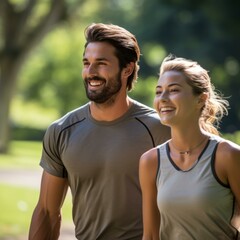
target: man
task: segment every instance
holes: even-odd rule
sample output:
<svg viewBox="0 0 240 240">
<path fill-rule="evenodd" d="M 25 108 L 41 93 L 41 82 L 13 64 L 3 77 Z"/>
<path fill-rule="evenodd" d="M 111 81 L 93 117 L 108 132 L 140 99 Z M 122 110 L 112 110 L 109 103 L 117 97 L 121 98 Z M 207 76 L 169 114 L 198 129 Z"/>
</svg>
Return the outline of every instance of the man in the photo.
<svg viewBox="0 0 240 240">
<path fill-rule="evenodd" d="M 86 240 L 121 240 L 125 239 L 140 240 L 142 236 L 142 206 L 141 193 L 138 176 L 138 170 L 139 158 L 143 152 L 167 140 L 170 136 L 169 129 L 161 125 L 157 113 L 152 109 L 139 103 L 128 97 L 127 92 L 132 89 L 137 78 L 140 50 L 135 36 L 125 29 L 115 25 L 102 23 L 89 25 L 85 31 L 86 42 L 83 57 L 83 67 L 82 76 L 84 80 L 87 96 L 90 102 L 83 106 L 70 112 L 52 124 L 48 129 L 44 137 L 42 157 L 40 164 L 44 169 L 43 173 L 39 200 L 32 217 L 29 236 L 29 240 L 37 240 L 58 239 L 60 230 L 61 214 L 61 208 L 69 185 L 73 199 L 73 218 L 75 226 L 75 234 L 77 239 Z"/>
</svg>

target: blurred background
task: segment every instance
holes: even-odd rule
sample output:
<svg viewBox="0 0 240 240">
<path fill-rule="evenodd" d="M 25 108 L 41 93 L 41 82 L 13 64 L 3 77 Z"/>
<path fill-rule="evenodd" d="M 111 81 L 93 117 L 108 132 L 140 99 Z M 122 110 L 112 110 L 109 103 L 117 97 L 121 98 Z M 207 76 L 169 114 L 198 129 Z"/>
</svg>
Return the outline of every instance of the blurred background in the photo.
<svg viewBox="0 0 240 240">
<path fill-rule="evenodd" d="M 240 93 L 240 0 L 195 0 L 51 0 L 0 0 L 0 193 L 0 239 L 16 239 L 20 236 L 26 236 L 31 214 L 38 196 L 39 174 L 39 168 L 38 164 L 41 153 L 41 140 L 48 125 L 53 121 L 69 111 L 87 102 L 81 75 L 83 47 L 85 42 L 83 32 L 86 26 L 93 22 L 100 22 L 117 24 L 134 33 L 138 40 L 142 53 L 140 64 L 139 78 L 135 88 L 130 94 L 134 98 L 152 107 L 155 85 L 158 78 L 159 67 L 164 57 L 170 53 L 180 57 L 190 58 L 197 61 L 208 70 L 216 89 L 226 97 L 230 104 L 229 115 L 222 119 L 220 130 L 224 136 L 236 143 L 240 143 L 240 109 L 238 100 Z M 68 198 L 65 211 L 66 223 L 71 223 L 71 202 Z M 37 173 L 37 184 L 29 184 L 35 179 L 31 174 Z"/>
</svg>

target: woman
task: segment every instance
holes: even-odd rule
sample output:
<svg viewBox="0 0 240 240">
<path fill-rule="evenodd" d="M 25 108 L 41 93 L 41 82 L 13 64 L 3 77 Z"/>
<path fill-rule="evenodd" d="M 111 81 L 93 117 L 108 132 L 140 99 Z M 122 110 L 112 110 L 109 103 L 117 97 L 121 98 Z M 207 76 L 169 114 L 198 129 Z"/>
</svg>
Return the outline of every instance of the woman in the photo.
<svg viewBox="0 0 240 240">
<path fill-rule="evenodd" d="M 143 240 L 153 240 L 157 239 L 166 240 L 204 240 L 237 239 L 240 225 L 236 206 L 240 204 L 240 146 L 235 144 L 220 137 L 216 125 L 227 111 L 228 102 L 220 97 L 214 90 L 207 72 L 196 62 L 181 58 L 176 58 L 170 55 L 163 62 L 160 69 L 160 76 L 156 88 L 156 95 L 154 101 L 154 106 L 158 113 L 163 124 L 171 127 L 171 139 L 165 143 L 144 153 L 140 160 L 139 174 L 143 197 L 143 211 L 144 231 Z"/>
</svg>

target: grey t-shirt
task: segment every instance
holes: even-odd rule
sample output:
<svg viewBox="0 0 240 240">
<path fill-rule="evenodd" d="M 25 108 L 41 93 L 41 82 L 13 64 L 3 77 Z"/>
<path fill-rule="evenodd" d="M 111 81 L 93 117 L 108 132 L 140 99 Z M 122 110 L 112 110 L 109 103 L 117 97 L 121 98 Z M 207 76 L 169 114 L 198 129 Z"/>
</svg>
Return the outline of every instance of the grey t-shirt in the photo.
<svg viewBox="0 0 240 240">
<path fill-rule="evenodd" d="M 138 169 L 139 159 L 142 153 L 155 146 L 163 142 L 169 138 L 169 129 L 161 125 L 157 113 L 150 108 L 135 101 L 126 114 L 115 121 L 108 122 L 95 120 L 90 116 L 89 103 L 69 113 L 65 116 L 52 124 L 48 129 L 44 138 L 43 151 L 40 165 L 49 173 L 55 176 L 68 178 L 73 198 L 73 218 L 75 225 L 76 238 L 83 240 L 127 240 L 140 240 L 142 236 L 142 210 L 141 193 L 138 176 Z"/>
</svg>

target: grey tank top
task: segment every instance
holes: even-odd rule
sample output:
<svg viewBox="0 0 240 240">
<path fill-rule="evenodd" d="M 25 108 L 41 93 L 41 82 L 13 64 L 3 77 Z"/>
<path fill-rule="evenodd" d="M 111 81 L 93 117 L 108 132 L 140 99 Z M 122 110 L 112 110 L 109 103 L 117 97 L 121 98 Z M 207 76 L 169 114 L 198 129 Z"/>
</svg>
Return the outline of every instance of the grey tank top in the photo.
<svg viewBox="0 0 240 240">
<path fill-rule="evenodd" d="M 238 239 L 238 232 L 230 223 L 233 215 L 235 200 L 230 188 L 222 183 L 217 176 L 214 168 L 215 154 L 218 143 L 222 138 L 211 136 L 207 145 L 191 168 L 184 172 L 176 166 L 170 157 L 169 142 L 164 143 L 158 147 L 158 152 L 159 166 L 156 183 L 158 191 L 157 198 L 157 202 L 161 217 L 160 232 L 160 240 L 219 240 Z"/>
</svg>

